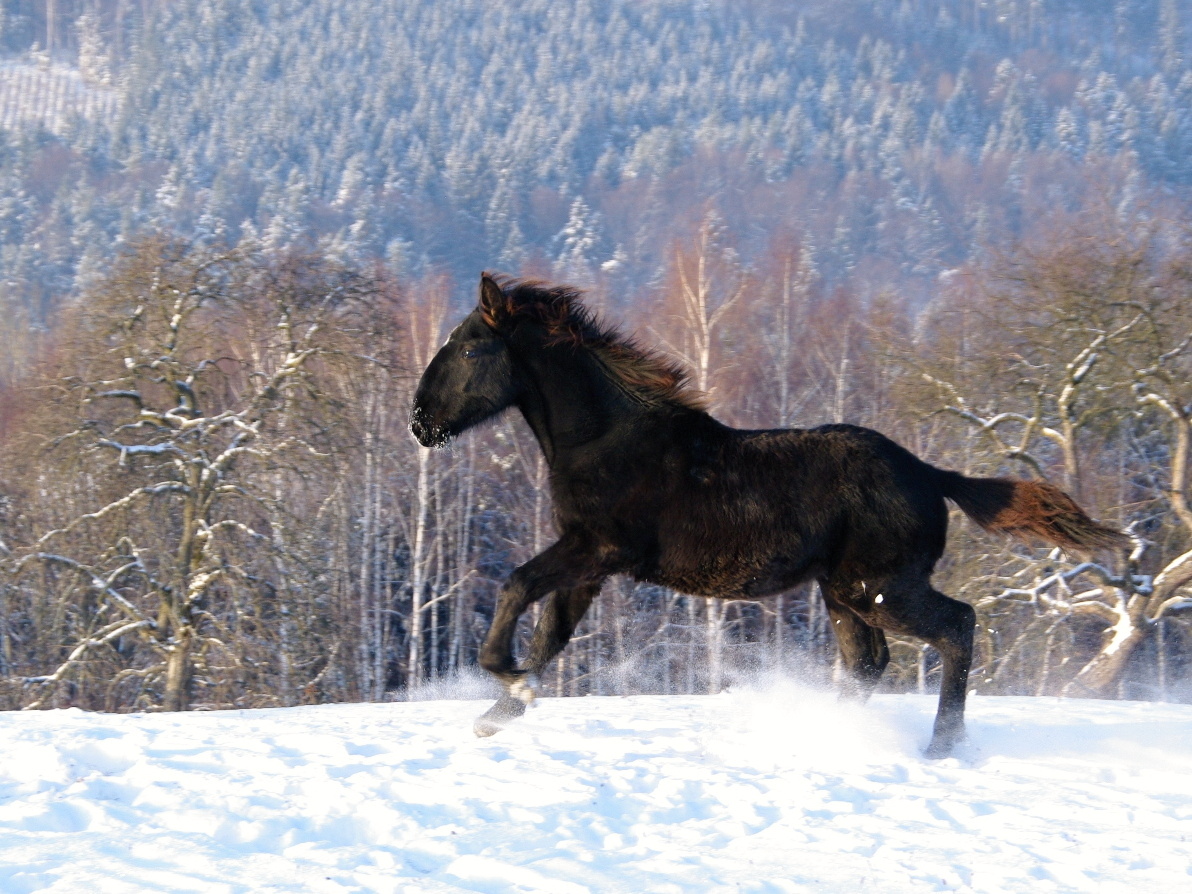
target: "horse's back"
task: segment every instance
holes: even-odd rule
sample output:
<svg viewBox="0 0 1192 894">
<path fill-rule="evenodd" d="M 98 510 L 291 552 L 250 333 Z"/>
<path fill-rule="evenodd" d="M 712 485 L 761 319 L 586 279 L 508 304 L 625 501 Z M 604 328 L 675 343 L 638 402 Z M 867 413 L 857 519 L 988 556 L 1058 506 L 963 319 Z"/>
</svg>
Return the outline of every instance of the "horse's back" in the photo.
<svg viewBox="0 0 1192 894">
<path fill-rule="evenodd" d="M 929 571 L 943 551 L 947 512 L 930 466 L 877 431 L 850 425 L 828 425 L 813 429 L 737 430 L 717 425 L 702 429 L 682 444 L 683 462 L 671 463 L 683 471 L 659 489 L 656 547 L 638 576 L 701 595 L 758 596 L 781 591 L 811 578 L 847 574 L 878 575 L 911 562 Z"/>
<path fill-rule="evenodd" d="M 898 556 L 909 551 L 931 553 L 933 562 L 942 553 L 946 510 L 934 468 L 891 439 L 873 429 L 847 424 L 831 424 L 813 428 L 741 433 L 743 444 L 757 455 L 777 454 L 785 471 L 782 498 L 790 501 L 797 519 L 807 521 L 820 517 L 832 517 L 841 538 L 836 551 L 849 548 L 867 553 L 877 560 L 899 561 Z"/>
</svg>

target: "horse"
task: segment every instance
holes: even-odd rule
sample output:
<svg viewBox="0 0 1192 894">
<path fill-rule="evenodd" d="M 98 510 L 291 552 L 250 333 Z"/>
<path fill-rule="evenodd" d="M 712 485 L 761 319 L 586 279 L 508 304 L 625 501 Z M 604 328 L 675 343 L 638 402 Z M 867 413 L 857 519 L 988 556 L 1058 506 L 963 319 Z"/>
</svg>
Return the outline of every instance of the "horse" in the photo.
<svg viewBox="0 0 1192 894">
<path fill-rule="evenodd" d="M 504 685 L 500 699 L 474 722 L 477 736 L 490 736 L 524 713 L 547 663 L 563 649 L 608 576 L 620 574 L 694 596 L 756 600 L 817 580 L 849 678 L 841 696 L 863 701 L 873 691 L 890 659 L 885 633 L 914 636 L 934 646 L 942 661 L 941 687 L 928 758 L 947 757 L 964 737 L 964 713 L 976 618 L 973 607 L 934 590 L 929 579 L 945 547 L 948 499 L 982 528 L 1084 552 L 1123 546 L 1126 535 L 1091 519 L 1068 495 L 1048 482 L 967 476 L 932 466 L 874 429 L 834 423 L 808 429 L 740 430 L 713 419 L 683 368 L 596 317 L 573 288 L 485 273 L 480 278 L 478 304 L 450 334 L 421 376 L 412 404 L 409 430 L 423 447 L 438 447 L 511 407 L 521 411 L 546 458 L 557 541 L 512 572 L 500 591 L 478 663 Z M 521 667 L 514 659 L 513 642 L 519 618 L 534 602 L 546 599 Z"/>
</svg>

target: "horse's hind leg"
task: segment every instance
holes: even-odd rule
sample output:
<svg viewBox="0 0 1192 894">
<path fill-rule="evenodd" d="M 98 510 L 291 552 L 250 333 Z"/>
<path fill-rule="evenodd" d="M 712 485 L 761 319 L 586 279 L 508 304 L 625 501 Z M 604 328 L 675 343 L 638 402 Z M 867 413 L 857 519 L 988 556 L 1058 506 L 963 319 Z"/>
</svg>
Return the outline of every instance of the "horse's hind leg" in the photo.
<svg viewBox="0 0 1192 894">
<path fill-rule="evenodd" d="M 929 600 L 936 615 L 933 626 L 933 637 L 925 637 L 941 656 L 943 668 L 940 696 L 932 739 L 926 753 L 928 757 L 946 757 L 964 737 L 964 716 L 969 672 L 971 667 L 976 614 L 970 605 L 950 598 L 932 589 L 928 589 Z"/>
<path fill-rule="evenodd" d="M 530 695 L 529 699 L 521 697 L 521 691 L 508 690 L 473 724 L 476 736 L 486 737 L 496 733 L 511 721 L 522 715 L 533 696 L 533 687 L 537 678 L 549 663 L 568 643 L 575 629 L 601 588 L 596 584 L 570 590 L 556 591 L 547 598 L 541 615 L 532 635 L 525 668 L 528 685 L 524 691 Z"/>
<path fill-rule="evenodd" d="M 863 613 L 868 621 L 896 633 L 910 635 L 925 640 L 937 650 L 942 660 L 942 681 L 932 740 L 926 752 L 927 756 L 933 758 L 946 757 L 964 737 L 964 716 L 968 679 L 972 658 L 976 613 L 968 604 L 952 599 L 935 590 L 924 581 L 912 587 L 889 586 L 884 592 L 881 603 L 871 602 L 869 610 Z"/>
<path fill-rule="evenodd" d="M 825 600 L 837 641 L 849 678 L 841 692 L 842 697 L 866 701 L 879 681 L 889 661 L 889 653 L 883 631 L 879 628 L 868 625 L 850 610 L 832 599 L 824 588 Z"/>
</svg>

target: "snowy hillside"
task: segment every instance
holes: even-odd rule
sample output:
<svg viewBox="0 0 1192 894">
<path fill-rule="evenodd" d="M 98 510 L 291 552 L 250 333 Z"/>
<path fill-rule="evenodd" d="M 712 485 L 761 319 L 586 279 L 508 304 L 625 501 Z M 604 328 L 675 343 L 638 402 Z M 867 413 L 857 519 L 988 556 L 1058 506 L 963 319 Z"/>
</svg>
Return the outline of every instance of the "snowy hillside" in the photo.
<svg viewBox="0 0 1192 894">
<path fill-rule="evenodd" d="M 546 700 L 519 725 L 488 741 L 473 739 L 469 726 L 482 703 L 459 701 L 333 706 L 204 714 L 98 715 L 74 711 L 0 714 L 0 890 L 7 892 L 372 892 L 735 892 L 970 891 L 974 892 L 1171 891 L 1192 889 L 1192 706 L 1020 698 L 976 698 L 971 701 L 970 743 L 960 757 L 934 763 L 921 757 L 934 706 L 929 696 L 883 696 L 864 709 L 839 707 L 831 696 L 781 684 L 713 697 L 649 697 Z"/>
<path fill-rule="evenodd" d="M 608 280 L 616 290 L 638 291 L 657 280 L 674 240 L 687 238 L 711 205 L 728 226 L 743 260 L 764 257 L 795 236 L 824 281 L 866 295 L 895 291 L 925 301 L 934 295 L 937 277 L 1006 238 L 1028 236 L 1051 211 L 1132 203 L 1153 190 L 1181 195 L 1192 183 L 1192 33 L 1187 4 L 1172 0 L 756 0 L 735 3 L 592 0 L 307 0 L 42 3 L 0 2 L 0 133 L 0 225 L 0 262 L 10 300 L 52 325 L 40 294 L 63 298 L 105 265 L 113 245 L 150 226 L 198 236 L 257 234 L 274 245 L 302 244 L 313 235 L 349 259 L 385 259 L 412 276 L 448 269 L 464 283 L 479 269 L 554 265 L 570 281 Z M 85 100 L 103 108 L 68 126 L 80 79 L 111 86 Z M 78 68 L 72 80 L 32 75 L 50 61 Z M 6 85 L 4 64 L 21 68 L 23 94 Z M 58 134 L 54 141 L 37 136 L 42 124 Z"/>
</svg>

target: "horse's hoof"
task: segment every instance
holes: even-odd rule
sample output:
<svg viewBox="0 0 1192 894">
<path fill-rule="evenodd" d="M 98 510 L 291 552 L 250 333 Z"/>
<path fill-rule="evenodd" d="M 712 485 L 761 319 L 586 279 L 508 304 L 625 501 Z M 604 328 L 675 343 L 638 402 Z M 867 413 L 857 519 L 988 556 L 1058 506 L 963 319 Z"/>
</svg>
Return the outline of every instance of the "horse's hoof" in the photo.
<svg viewBox="0 0 1192 894">
<path fill-rule="evenodd" d="M 505 694 L 500 698 L 483 714 L 474 721 L 473 730 L 477 737 L 490 737 L 505 728 L 509 722 L 522 716 L 526 710 L 526 703 Z"/>
<path fill-rule="evenodd" d="M 503 725 L 489 719 L 485 716 L 481 716 L 475 720 L 473 728 L 474 733 L 477 737 L 482 738 L 490 737 L 503 729 Z"/>
<path fill-rule="evenodd" d="M 944 735 L 935 735 L 923 754 L 928 759 L 935 760 L 951 757 L 956 747 L 966 739 L 962 731 L 960 734 Z"/>
<path fill-rule="evenodd" d="M 938 743 L 933 740 L 924 751 L 925 758 L 933 760 L 942 759 L 951 756 L 953 745 L 949 743 Z"/>
</svg>

